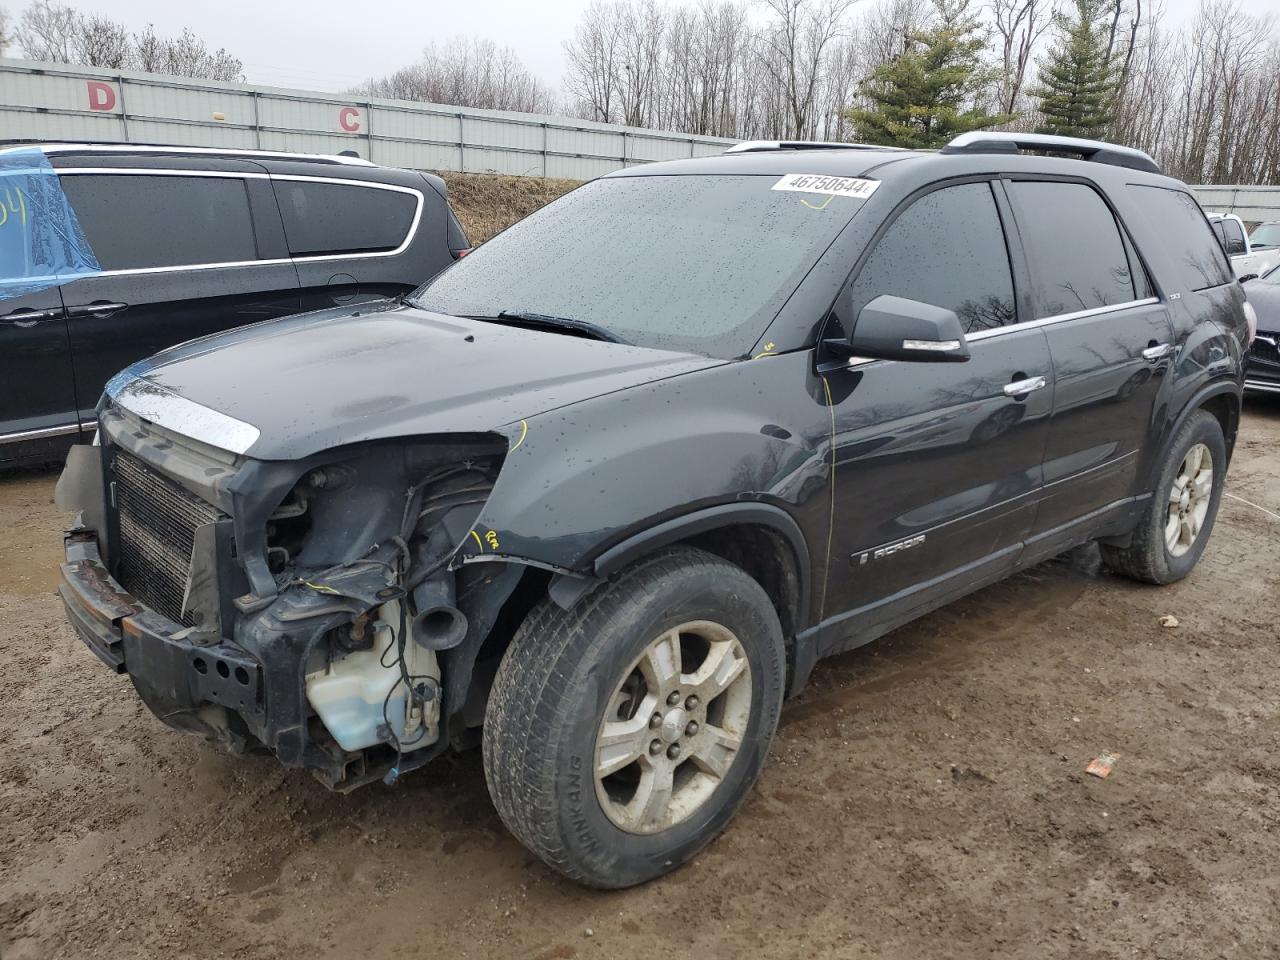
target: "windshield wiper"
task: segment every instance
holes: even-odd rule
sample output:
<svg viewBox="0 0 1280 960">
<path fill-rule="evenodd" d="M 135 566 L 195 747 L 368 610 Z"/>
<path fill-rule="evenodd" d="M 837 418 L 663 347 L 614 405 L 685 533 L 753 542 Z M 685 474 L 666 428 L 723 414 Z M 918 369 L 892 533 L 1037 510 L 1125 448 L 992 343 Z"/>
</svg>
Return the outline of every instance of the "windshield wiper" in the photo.
<svg viewBox="0 0 1280 960">
<path fill-rule="evenodd" d="M 495 316 L 471 316 L 470 319 L 494 322 L 508 322 L 518 325 L 547 329 L 569 331 L 603 341 L 627 345 L 627 341 L 610 330 L 591 322 L 527 311 L 513 310 L 502 310 Z"/>
</svg>

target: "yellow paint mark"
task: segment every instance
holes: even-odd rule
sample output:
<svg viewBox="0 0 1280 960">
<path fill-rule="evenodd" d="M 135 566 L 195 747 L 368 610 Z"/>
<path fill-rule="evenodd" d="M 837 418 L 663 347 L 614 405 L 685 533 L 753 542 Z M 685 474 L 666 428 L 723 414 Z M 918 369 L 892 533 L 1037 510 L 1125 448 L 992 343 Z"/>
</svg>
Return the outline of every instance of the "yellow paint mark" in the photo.
<svg viewBox="0 0 1280 960">
<path fill-rule="evenodd" d="M 11 214 L 19 216 L 18 225 L 24 227 L 27 222 L 27 216 L 25 204 L 25 196 L 22 190 L 15 188 L 12 192 L 6 187 L 4 194 L 4 200 L 0 204 L 0 227 L 5 226 L 10 218 Z"/>
<path fill-rule="evenodd" d="M 516 443 L 512 446 L 509 452 L 513 452 L 521 446 L 528 434 L 528 422 L 522 419 L 520 422 L 521 430 L 520 436 Z"/>
<path fill-rule="evenodd" d="M 826 586 L 829 581 L 834 528 L 835 511 L 836 425 L 833 400 L 827 378 L 823 376 L 822 381 L 830 418 L 831 474 L 829 481 L 830 497 L 827 548 L 826 572 L 820 604 L 819 622 L 825 619 Z"/>
<path fill-rule="evenodd" d="M 833 196 L 828 196 L 826 200 L 820 205 L 815 205 L 800 197 L 800 202 L 811 209 L 820 211 L 825 210 L 833 198 Z"/>
<path fill-rule="evenodd" d="M 499 542 L 498 537 L 495 531 L 489 530 L 486 534 L 484 539 L 491 549 L 495 551 L 499 550 Z"/>
<path fill-rule="evenodd" d="M 477 544 L 482 552 L 484 548 L 484 544 L 475 530 L 471 530 L 470 534 L 475 540 Z"/>
<path fill-rule="evenodd" d="M 341 595 L 340 592 L 326 585 L 303 580 L 303 584 L 317 592 L 332 595 Z"/>
<path fill-rule="evenodd" d="M 752 357 L 752 359 L 757 359 L 765 356 L 776 355 L 771 352 L 775 350 L 776 345 L 773 341 L 766 343 L 763 351 Z"/>
</svg>

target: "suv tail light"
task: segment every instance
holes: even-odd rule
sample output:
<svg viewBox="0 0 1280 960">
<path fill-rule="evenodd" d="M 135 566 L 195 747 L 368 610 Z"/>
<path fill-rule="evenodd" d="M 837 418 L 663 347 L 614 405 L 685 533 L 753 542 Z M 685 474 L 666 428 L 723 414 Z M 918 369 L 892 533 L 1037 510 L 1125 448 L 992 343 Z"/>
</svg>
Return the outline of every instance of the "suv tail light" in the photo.
<svg viewBox="0 0 1280 960">
<path fill-rule="evenodd" d="M 463 249 L 450 250 L 454 260 L 459 260 L 461 259 L 471 252 L 471 248 L 461 248 Z"/>
</svg>

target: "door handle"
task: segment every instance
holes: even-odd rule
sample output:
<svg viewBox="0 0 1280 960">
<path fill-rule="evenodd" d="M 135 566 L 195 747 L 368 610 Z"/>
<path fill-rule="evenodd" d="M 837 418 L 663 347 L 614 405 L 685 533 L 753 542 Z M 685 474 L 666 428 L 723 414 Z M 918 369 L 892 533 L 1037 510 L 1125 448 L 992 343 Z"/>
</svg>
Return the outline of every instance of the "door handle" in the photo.
<svg viewBox="0 0 1280 960">
<path fill-rule="evenodd" d="M 1014 381 L 1004 386 L 1003 391 L 1006 396 L 1020 399 L 1035 391 L 1042 389 L 1047 385 L 1046 377 L 1042 376 L 1035 376 L 1028 378 Z"/>
<path fill-rule="evenodd" d="M 30 328 L 40 323 L 58 318 L 63 312 L 59 309 L 33 310 L 29 309 L 20 309 L 0 317 L 0 323 L 10 324 L 22 328 Z"/>
<path fill-rule="evenodd" d="M 1146 348 L 1142 350 L 1142 356 L 1148 363 L 1155 363 L 1169 354 L 1173 346 L 1169 343 L 1153 343 Z"/>
<path fill-rule="evenodd" d="M 128 308 L 128 303 L 98 301 L 88 304 L 71 307 L 67 308 L 67 315 L 71 317 L 90 316 L 101 318 L 108 316 L 113 313 Z"/>
</svg>

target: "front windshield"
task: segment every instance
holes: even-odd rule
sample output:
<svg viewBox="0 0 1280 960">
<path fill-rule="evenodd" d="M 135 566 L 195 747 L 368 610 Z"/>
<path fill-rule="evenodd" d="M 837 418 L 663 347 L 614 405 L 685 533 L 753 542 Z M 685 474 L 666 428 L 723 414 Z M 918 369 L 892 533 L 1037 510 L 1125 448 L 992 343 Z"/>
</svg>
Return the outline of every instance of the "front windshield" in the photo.
<svg viewBox="0 0 1280 960">
<path fill-rule="evenodd" d="M 1271 247 L 1280 246 L 1280 223 L 1269 223 L 1260 225 L 1250 235 L 1250 244 L 1254 247 Z"/>
<path fill-rule="evenodd" d="M 418 290 L 409 299 L 421 308 L 460 316 L 497 317 L 501 312 L 546 315 L 592 324 L 631 344 L 731 358 L 747 353 L 809 269 L 862 204 L 863 199 L 781 188 L 779 176 L 689 176 L 610 177 L 588 183 L 509 228 Z"/>
</svg>

